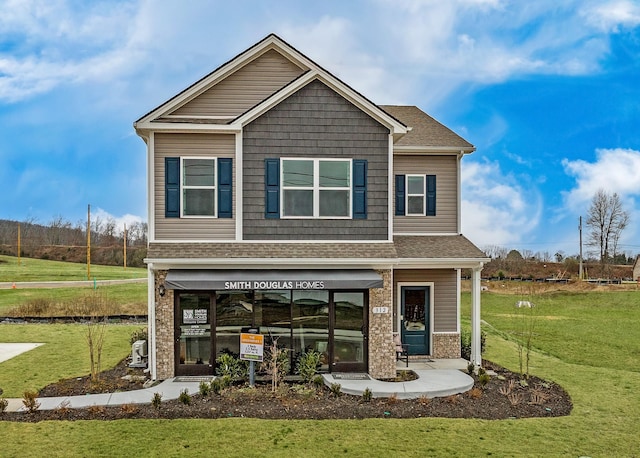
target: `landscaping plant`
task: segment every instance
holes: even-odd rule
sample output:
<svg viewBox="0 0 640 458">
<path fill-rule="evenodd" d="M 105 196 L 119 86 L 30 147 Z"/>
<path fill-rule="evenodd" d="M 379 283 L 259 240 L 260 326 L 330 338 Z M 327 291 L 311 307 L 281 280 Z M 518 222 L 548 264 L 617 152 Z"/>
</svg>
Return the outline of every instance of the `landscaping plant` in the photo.
<svg viewBox="0 0 640 458">
<path fill-rule="evenodd" d="M 302 353 L 297 363 L 296 371 L 302 378 L 306 383 L 311 383 L 316 374 L 321 361 L 321 353 L 314 350 L 310 350 Z"/>
</svg>

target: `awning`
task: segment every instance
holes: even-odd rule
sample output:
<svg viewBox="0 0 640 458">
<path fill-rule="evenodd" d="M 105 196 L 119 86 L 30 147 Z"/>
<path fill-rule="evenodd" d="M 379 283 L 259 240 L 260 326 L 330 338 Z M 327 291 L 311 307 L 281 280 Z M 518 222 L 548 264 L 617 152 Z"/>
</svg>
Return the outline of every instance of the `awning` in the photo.
<svg viewBox="0 0 640 458">
<path fill-rule="evenodd" d="M 306 290 L 319 289 L 323 290 L 332 289 L 366 289 L 383 287 L 383 281 L 380 275 L 372 270 L 357 269 L 351 270 L 319 270 L 169 270 L 165 280 L 166 289 L 183 290 L 281 290 L 285 289 Z"/>
</svg>

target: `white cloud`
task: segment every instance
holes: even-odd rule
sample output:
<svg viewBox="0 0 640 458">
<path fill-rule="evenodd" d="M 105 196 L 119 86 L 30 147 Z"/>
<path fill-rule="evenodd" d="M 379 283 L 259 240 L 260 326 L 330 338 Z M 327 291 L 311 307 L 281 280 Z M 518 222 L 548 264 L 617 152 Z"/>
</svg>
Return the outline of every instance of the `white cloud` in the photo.
<svg viewBox="0 0 640 458">
<path fill-rule="evenodd" d="M 498 245 L 503 246 L 515 246 L 536 230 L 539 224 L 542 211 L 541 198 L 527 178 L 518 178 L 503 174 L 498 163 L 465 162 L 462 166 L 462 225 L 463 233 L 478 246 Z"/>
<path fill-rule="evenodd" d="M 634 1 L 624 0 L 614 0 L 589 4 L 579 12 L 586 20 L 590 24 L 606 32 L 618 33 L 620 28 L 629 27 L 634 27 L 640 24 L 640 4 Z"/>
<path fill-rule="evenodd" d="M 113 215 L 101 208 L 94 209 L 91 210 L 91 219 L 92 225 L 97 223 L 103 225 L 109 222 L 114 224 L 115 234 L 121 235 L 126 224 L 127 229 L 131 227 L 133 223 L 140 223 L 145 222 L 145 219 L 136 215 L 126 214 L 119 216 Z"/>
<path fill-rule="evenodd" d="M 617 149 L 597 149 L 595 162 L 588 162 L 584 160 L 578 160 L 572 161 L 565 159 L 562 162 L 565 172 L 576 179 L 576 187 L 570 191 L 564 194 L 566 208 L 581 208 L 588 204 L 599 188 L 611 193 L 618 193 L 622 199 L 640 195 L 640 151 L 629 149 L 615 148 Z"/>
</svg>

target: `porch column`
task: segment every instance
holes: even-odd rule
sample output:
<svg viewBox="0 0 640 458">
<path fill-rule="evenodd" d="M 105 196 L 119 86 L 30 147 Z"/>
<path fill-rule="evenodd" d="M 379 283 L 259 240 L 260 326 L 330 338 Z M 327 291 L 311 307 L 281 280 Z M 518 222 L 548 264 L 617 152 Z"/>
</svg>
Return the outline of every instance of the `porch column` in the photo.
<svg viewBox="0 0 640 458">
<path fill-rule="evenodd" d="M 482 263 L 479 266 L 472 269 L 471 288 L 471 296 L 472 300 L 471 309 L 471 362 L 478 367 L 482 365 L 481 344 L 481 327 L 480 323 L 481 309 L 481 284 L 480 275 L 482 268 Z"/>
</svg>

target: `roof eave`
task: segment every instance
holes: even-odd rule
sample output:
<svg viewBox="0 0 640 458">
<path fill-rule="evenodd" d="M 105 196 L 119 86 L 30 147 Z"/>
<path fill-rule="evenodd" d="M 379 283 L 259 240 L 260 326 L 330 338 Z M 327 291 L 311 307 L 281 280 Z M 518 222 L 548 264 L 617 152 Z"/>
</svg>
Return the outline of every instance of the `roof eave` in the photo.
<svg viewBox="0 0 640 458">
<path fill-rule="evenodd" d="M 399 258 L 396 268 L 456 268 L 482 268 L 484 264 L 490 261 L 490 258 Z"/>
<path fill-rule="evenodd" d="M 454 154 L 459 155 L 471 154 L 476 150 L 475 146 L 403 146 L 394 145 L 394 153 L 399 154 Z"/>
<path fill-rule="evenodd" d="M 281 269 L 307 267 L 311 265 L 319 269 L 335 269 L 338 261 L 341 269 L 358 268 L 366 267 L 371 268 L 390 268 L 398 263 L 396 258 L 145 258 L 144 263 L 153 265 L 154 270 L 164 270 L 172 268 L 192 269 L 205 267 L 213 269 L 227 268 L 238 268 L 249 269 L 269 267 Z"/>
</svg>

